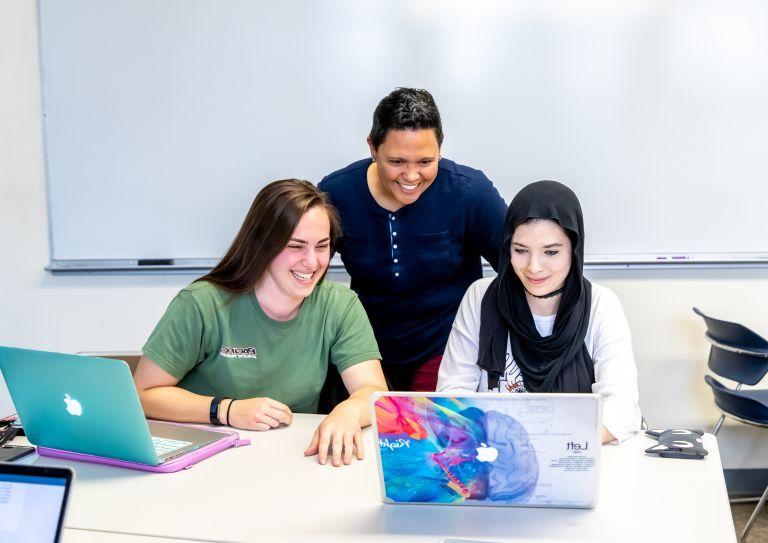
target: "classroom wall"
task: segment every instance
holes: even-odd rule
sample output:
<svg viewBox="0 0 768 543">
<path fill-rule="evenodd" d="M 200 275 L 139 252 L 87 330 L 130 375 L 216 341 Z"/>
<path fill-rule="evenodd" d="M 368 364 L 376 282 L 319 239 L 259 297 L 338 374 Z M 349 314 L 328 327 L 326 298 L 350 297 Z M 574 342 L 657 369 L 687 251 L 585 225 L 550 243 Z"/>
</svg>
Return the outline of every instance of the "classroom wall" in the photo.
<svg viewBox="0 0 768 543">
<path fill-rule="evenodd" d="M 176 291 L 194 278 L 189 275 L 113 276 L 53 276 L 44 271 L 49 255 L 40 95 L 35 4 L 32 0 L 0 0 L 0 344 L 72 352 L 87 350 L 138 350 Z M 590 272 L 589 277 L 615 290 L 622 302 L 632 330 L 640 380 L 641 406 L 650 425 L 658 427 L 680 426 L 710 428 L 717 417 L 710 394 L 703 382 L 708 346 L 703 336 L 705 326 L 690 310 L 695 305 L 714 316 L 737 320 L 768 337 L 768 269 L 722 269 L 718 270 L 619 270 Z M 768 431 L 729 423 L 719 435 L 724 467 L 765 467 L 768 456 Z M 330 278 L 345 281 L 347 276 L 340 274 Z M 5 393 L 0 382 L 0 398 Z M 361 157 L 367 150 L 361 146 Z"/>
</svg>

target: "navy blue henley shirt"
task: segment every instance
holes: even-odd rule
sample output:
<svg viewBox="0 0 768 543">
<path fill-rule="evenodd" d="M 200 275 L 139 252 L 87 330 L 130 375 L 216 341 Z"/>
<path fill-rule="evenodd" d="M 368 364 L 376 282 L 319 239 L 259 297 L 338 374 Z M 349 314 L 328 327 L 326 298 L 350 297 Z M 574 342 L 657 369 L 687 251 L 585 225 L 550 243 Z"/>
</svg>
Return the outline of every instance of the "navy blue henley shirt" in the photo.
<svg viewBox="0 0 768 543">
<path fill-rule="evenodd" d="M 391 213 L 375 201 L 367 185 L 367 170 L 372 160 L 368 158 L 354 163 L 325 177 L 319 185 L 340 213 L 343 235 L 338 251 L 351 278 L 351 288 L 357 292 L 372 324 L 384 364 L 423 363 L 432 357 L 443 353 L 457 309 L 465 292 L 471 283 L 482 277 L 481 256 L 497 269 L 502 229 L 507 206 L 491 182 L 482 172 L 442 158 L 436 179 L 415 202 Z"/>
</svg>

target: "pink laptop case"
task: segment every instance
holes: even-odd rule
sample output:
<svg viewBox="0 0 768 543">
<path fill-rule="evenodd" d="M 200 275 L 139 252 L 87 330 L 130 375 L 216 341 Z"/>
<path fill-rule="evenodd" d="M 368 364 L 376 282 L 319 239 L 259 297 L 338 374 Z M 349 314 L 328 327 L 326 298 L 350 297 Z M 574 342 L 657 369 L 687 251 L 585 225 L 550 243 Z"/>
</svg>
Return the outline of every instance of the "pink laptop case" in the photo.
<svg viewBox="0 0 768 543">
<path fill-rule="evenodd" d="M 250 439 L 241 439 L 237 431 L 226 429 L 213 429 L 206 427 L 206 430 L 222 433 L 222 438 L 199 449 L 190 452 L 160 465 L 150 465 L 99 456 L 44 447 L 37 447 L 38 455 L 100 464 L 159 473 L 169 473 L 190 468 L 195 464 L 217 453 L 229 448 L 250 445 Z"/>
</svg>

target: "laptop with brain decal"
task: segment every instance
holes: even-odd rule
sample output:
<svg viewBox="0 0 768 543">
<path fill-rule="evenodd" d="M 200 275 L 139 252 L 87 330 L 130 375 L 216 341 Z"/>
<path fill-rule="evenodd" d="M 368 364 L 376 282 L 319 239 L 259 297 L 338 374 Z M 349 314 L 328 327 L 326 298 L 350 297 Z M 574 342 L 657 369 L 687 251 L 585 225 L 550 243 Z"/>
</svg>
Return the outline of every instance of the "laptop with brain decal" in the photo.
<svg viewBox="0 0 768 543">
<path fill-rule="evenodd" d="M 372 399 L 372 416 L 379 476 L 383 502 L 395 504 L 425 504 L 591 508 L 597 503 L 602 417 L 602 400 L 597 394 L 528 394 L 468 393 L 464 394 L 388 392 L 375 394 Z"/>
</svg>

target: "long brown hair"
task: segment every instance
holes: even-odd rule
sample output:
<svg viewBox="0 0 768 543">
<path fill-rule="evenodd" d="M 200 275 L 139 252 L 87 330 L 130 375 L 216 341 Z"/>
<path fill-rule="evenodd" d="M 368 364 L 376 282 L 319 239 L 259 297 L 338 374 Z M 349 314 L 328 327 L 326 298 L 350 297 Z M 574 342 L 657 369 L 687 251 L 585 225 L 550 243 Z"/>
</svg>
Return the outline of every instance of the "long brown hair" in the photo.
<svg viewBox="0 0 768 543">
<path fill-rule="evenodd" d="M 285 247 L 302 217 L 307 211 L 316 206 L 323 208 L 328 215 L 330 226 L 330 248 L 332 256 L 341 234 L 341 228 L 337 212 L 324 193 L 308 181 L 293 179 L 285 179 L 272 182 L 266 186 L 258 193 L 251 206 L 236 237 L 220 262 L 207 274 L 196 280 L 210 282 L 233 293 L 243 293 L 253 288 L 262 277 L 271 262 Z"/>
</svg>

